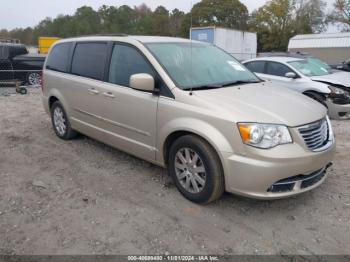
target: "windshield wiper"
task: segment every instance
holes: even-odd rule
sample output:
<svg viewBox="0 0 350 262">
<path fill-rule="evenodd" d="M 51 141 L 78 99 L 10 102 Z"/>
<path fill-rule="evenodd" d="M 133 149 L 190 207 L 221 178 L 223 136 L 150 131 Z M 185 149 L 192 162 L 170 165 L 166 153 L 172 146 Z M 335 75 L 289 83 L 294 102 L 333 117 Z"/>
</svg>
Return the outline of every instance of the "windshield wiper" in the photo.
<svg viewBox="0 0 350 262">
<path fill-rule="evenodd" d="M 204 90 L 215 89 L 232 86 L 237 85 L 246 84 L 257 83 L 262 82 L 259 80 L 237 80 L 239 81 L 225 82 L 227 83 L 217 84 L 212 84 L 197 86 L 184 88 L 183 90 Z"/>
<path fill-rule="evenodd" d="M 221 85 L 215 85 L 215 84 L 213 85 L 204 85 L 192 87 L 185 88 L 182 90 L 203 90 L 216 89 L 224 87 Z"/>
<path fill-rule="evenodd" d="M 259 83 L 262 81 L 258 80 L 239 80 L 237 81 L 229 82 L 222 84 L 222 87 L 226 87 L 238 85 L 245 84 Z"/>
</svg>

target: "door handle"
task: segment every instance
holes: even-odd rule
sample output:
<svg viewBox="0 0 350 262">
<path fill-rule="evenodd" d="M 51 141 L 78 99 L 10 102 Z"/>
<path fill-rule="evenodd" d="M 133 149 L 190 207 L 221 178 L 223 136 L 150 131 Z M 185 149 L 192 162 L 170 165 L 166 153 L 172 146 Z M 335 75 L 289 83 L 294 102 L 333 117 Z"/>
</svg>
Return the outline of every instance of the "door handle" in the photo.
<svg viewBox="0 0 350 262">
<path fill-rule="evenodd" d="M 115 95 L 113 93 L 109 92 L 107 92 L 103 93 L 104 96 L 110 98 L 115 98 Z"/>
<path fill-rule="evenodd" d="M 92 89 L 88 89 L 89 93 L 95 95 L 99 94 L 99 91 L 94 88 L 90 88 Z"/>
</svg>

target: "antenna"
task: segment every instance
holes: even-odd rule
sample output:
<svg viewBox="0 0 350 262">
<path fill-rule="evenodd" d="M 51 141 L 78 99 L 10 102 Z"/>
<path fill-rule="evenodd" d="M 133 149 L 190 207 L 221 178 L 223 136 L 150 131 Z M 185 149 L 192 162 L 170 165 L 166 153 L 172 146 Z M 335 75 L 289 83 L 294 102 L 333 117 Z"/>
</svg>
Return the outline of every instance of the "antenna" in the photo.
<svg viewBox="0 0 350 262">
<path fill-rule="evenodd" d="M 190 5 L 191 3 L 190 18 L 191 23 L 190 28 L 190 62 L 191 66 L 190 67 L 190 75 L 191 83 L 190 96 L 194 95 L 193 94 L 193 69 L 192 71 L 193 66 L 193 62 L 192 45 L 192 41 L 193 41 L 192 37 L 193 19 L 192 11 L 193 9 L 193 3 L 191 0 Z"/>
</svg>

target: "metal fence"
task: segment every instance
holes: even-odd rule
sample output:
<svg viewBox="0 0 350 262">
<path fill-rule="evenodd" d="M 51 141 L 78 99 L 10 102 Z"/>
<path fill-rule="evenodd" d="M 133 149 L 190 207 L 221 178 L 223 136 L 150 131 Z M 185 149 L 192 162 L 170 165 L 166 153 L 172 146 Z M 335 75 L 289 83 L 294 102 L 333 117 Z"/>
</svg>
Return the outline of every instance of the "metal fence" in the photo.
<svg viewBox="0 0 350 262">
<path fill-rule="evenodd" d="M 13 87 L 19 86 L 27 84 L 27 75 L 30 73 L 34 72 L 42 74 L 42 70 L 13 70 L 12 68 L 12 64 L 10 63 L 1 63 L 0 61 L 0 88 Z"/>
</svg>

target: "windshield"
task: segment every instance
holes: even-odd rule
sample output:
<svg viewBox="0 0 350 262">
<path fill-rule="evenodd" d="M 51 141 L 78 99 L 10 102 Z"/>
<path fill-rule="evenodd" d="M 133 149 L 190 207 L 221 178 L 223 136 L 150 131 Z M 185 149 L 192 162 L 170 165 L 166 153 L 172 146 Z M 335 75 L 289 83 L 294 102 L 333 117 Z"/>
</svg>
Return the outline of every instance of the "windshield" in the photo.
<svg viewBox="0 0 350 262">
<path fill-rule="evenodd" d="M 290 62 L 288 63 L 294 68 L 301 73 L 307 76 L 321 76 L 331 74 L 331 68 L 329 65 L 322 61 L 316 58 L 307 58 L 309 59 Z"/>
<path fill-rule="evenodd" d="M 146 45 L 166 70 L 179 87 L 183 89 L 188 89 L 195 88 L 199 89 L 207 87 L 221 87 L 236 83 L 255 82 L 261 81 L 252 73 L 230 55 L 218 48 L 212 45 L 203 43 L 151 43 Z"/>
</svg>

